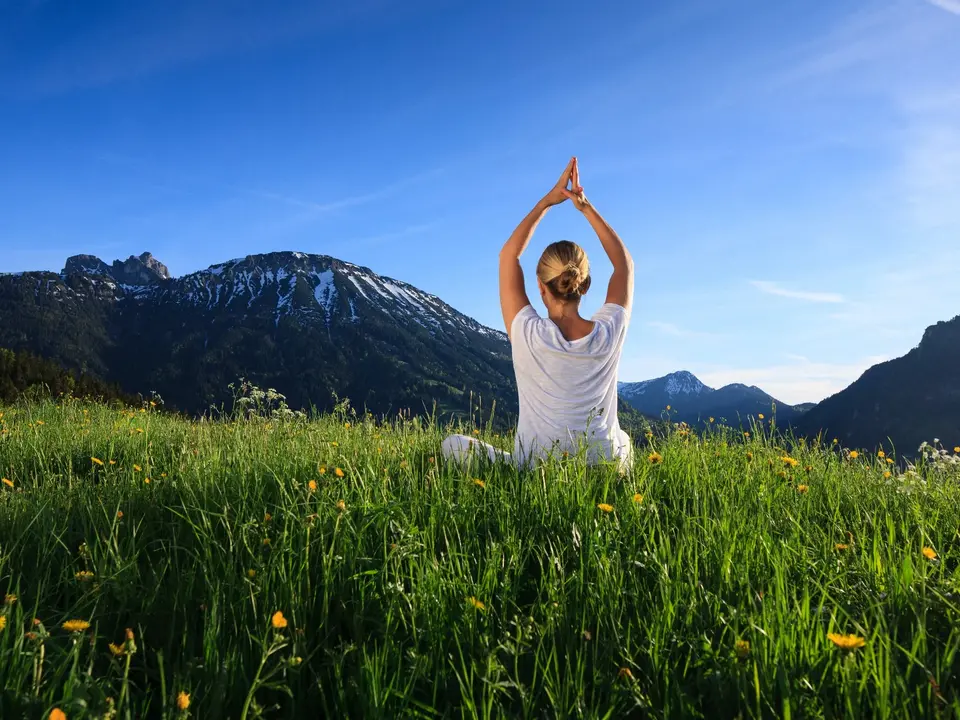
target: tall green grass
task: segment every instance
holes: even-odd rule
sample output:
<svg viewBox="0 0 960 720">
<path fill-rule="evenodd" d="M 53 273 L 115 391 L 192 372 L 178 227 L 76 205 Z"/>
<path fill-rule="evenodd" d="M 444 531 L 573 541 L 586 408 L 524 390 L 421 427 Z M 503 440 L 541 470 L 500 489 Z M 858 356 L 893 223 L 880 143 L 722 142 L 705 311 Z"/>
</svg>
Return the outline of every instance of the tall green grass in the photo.
<svg viewBox="0 0 960 720">
<path fill-rule="evenodd" d="M 74 402 L 41 402 L 0 409 L 0 542 L 0 595 L 10 594 L 0 638 L 0 718 L 46 718 L 54 707 L 73 718 L 540 717 L 571 718 L 960 717 L 960 484 L 949 472 L 902 476 L 885 458 L 855 457 L 841 450 L 780 446 L 759 423 L 748 438 L 724 428 L 700 436 L 681 428 L 649 440 L 629 476 L 567 458 L 531 472 L 478 464 L 462 469 L 440 461 L 441 430 L 412 419 L 383 423 L 341 412 L 310 420 L 203 422 Z M 831 633 L 856 635 L 866 642 L 860 649 L 842 650 L 827 637 Z M 62 624 L 75 618 L 91 623 L 88 630 L 70 633 Z"/>
</svg>

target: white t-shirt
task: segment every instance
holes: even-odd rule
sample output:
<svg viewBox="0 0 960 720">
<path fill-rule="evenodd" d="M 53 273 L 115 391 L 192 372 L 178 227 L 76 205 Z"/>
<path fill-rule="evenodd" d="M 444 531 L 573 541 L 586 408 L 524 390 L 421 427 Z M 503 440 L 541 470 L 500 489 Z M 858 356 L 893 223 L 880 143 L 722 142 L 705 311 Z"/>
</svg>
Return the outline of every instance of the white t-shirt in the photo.
<svg viewBox="0 0 960 720">
<path fill-rule="evenodd" d="M 515 441 L 515 455 L 520 464 L 528 464 L 538 456 L 546 456 L 552 449 L 575 454 L 586 440 L 588 462 L 595 464 L 601 457 L 626 463 L 631 453 L 630 437 L 619 427 L 617 381 L 619 363 L 630 315 L 624 307 L 607 302 L 590 319 L 596 324 L 590 334 L 578 340 L 567 341 L 553 320 L 540 317 L 531 305 L 524 306 L 514 319 L 510 332 L 513 360 L 519 396 L 519 419 Z"/>
</svg>

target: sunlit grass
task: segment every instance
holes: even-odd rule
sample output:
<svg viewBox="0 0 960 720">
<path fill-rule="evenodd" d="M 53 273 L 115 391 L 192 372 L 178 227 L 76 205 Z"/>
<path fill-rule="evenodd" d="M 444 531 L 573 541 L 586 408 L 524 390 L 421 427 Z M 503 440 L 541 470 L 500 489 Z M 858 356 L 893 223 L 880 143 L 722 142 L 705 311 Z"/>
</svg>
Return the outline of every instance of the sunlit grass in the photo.
<svg viewBox="0 0 960 720">
<path fill-rule="evenodd" d="M 960 714 L 960 537 L 960 488 L 956 474 L 902 475 L 894 456 L 802 447 L 769 439 L 769 418 L 745 431 L 718 429 L 703 437 L 685 427 L 641 440 L 635 472 L 620 478 L 613 467 L 586 470 L 576 457 L 522 475 L 507 467 L 449 467 L 438 455 L 444 431 L 415 421 L 388 423 L 341 413 L 307 421 L 198 422 L 89 404 L 46 402 L 1 409 L 0 496 L 0 718 L 48 717 L 55 707 L 68 718 L 145 716 L 170 718 L 335 717 L 952 717 Z"/>
</svg>

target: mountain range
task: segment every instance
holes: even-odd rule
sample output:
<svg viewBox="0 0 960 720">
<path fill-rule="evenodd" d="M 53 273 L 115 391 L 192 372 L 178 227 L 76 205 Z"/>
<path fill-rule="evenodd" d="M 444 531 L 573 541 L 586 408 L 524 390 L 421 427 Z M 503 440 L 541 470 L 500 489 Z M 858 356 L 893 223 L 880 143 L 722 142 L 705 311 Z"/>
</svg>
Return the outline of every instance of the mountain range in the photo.
<svg viewBox="0 0 960 720">
<path fill-rule="evenodd" d="M 36 353 L 72 369 L 98 376 L 133 392 L 158 392 L 167 404 L 187 412 L 198 412 L 228 399 L 227 386 L 241 377 L 286 394 L 290 406 L 328 408 L 336 396 L 349 398 L 356 407 L 380 413 L 431 411 L 436 401 L 439 412 L 470 410 L 470 394 L 484 399 L 485 415 L 494 399 L 504 414 L 516 413 L 516 395 L 507 335 L 484 326 L 412 285 L 329 256 L 279 252 L 234 259 L 179 278 L 171 277 L 166 267 L 148 253 L 109 265 L 94 256 L 80 255 L 69 258 L 62 272 L 30 272 L 0 275 L 0 347 Z"/>
<path fill-rule="evenodd" d="M 32 353 L 131 393 L 158 392 L 170 406 L 192 414 L 229 401 L 228 385 L 243 377 L 260 386 L 278 388 L 293 407 L 329 408 L 340 397 L 379 415 L 405 410 L 478 416 L 477 399 L 483 398 L 482 414 L 505 426 L 516 420 L 517 395 L 506 333 L 486 327 L 417 287 L 332 257 L 290 251 L 240 257 L 176 279 L 149 253 L 108 264 L 90 254 L 70 257 L 61 272 L 0 273 L 0 348 Z M 896 446 L 910 450 L 924 440 L 960 445 L 960 325 L 959 317 L 928 328 L 919 345 L 904 357 L 875 366 L 845 390 L 817 404 L 787 405 L 758 388 L 734 383 L 714 390 L 685 370 L 652 380 L 619 383 L 622 424 L 635 428 L 671 407 L 670 420 L 695 424 L 713 418 L 735 426 L 761 413 L 776 417 L 779 426 L 812 437 L 823 432 L 850 447 Z"/>
<path fill-rule="evenodd" d="M 709 387 L 688 371 L 679 371 L 659 378 L 638 382 L 619 382 L 619 394 L 637 410 L 646 415 L 657 417 L 663 415 L 669 405 L 669 416 L 673 422 L 685 422 L 692 425 L 709 422 L 710 418 L 736 426 L 749 424 L 748 417 L 763 414 L 768 417 L 776 417 L 778 424 L 784 426 L 789 424 L 811 406 L 805 405 L 792 406 L 781 402 L 757 387 L 740 384 L 730 384 L 717 389 Z"/>
</svg>

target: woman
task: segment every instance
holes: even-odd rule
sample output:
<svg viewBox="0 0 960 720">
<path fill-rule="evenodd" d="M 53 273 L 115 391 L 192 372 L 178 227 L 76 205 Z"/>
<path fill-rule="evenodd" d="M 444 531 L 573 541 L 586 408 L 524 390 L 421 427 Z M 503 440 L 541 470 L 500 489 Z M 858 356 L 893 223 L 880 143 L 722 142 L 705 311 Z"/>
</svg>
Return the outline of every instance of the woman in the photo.
<svg viewBox="0 0 960 720">
<path fill-rule="evenodd" d="M 577 159 L 573 157 L 555 187 L 543 197 L 518 226 L 500 252 L 499 275 L 501 308 L 511 345 L 519 396 L 519 417 L 513 457 L 464 436 L 455 435 L 444 440 L 443 451 L 449 457 L 462 458 L 474 444 L 492 459 L 501 457 L 523 467 L 551 453 L 577 453 L 585 442 L 588 463 L 611 459 L 625 469 L 633 453 L 630 439 L 619 426 L 617 410 L 617 373 L 631 310 L 634 281 L 633 260 L 619 237 L 586 198 L 580 182 Z M 537 266 L 537 285 L 548 316 L 542 319 L 528 300 L 520 259 L 542 217 L 550 208 L 569 200 L 588 218 L 613 266 L 605 303 L 589 320 L 580 316 L 579 304 L 591 285 L 588 259 L 582 248 L 570 241 L 555 242 L 545 249 Z"/>
</svg>

